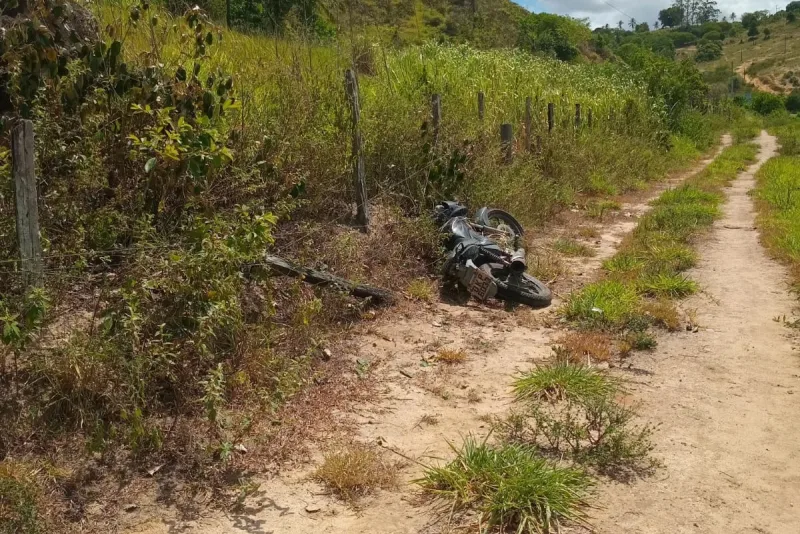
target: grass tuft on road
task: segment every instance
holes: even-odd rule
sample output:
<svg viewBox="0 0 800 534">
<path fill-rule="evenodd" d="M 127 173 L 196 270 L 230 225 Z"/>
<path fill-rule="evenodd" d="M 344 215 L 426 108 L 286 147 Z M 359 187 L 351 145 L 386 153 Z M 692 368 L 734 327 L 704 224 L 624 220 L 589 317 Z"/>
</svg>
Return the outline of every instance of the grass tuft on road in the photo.
<svg viewBox="0 0 800 534">
<path fill-rule="evenodd" d="M 472 508 L 481 513 L 481 523 L 487 527 L 524 534 L 535 534 L 558 531 L 563 521 L 585 523 L 587 499 L 593 485 L 591 478 L 582 469 L 560 466 L 542 457 L 533 448 L 517 444 L 490 445 L 468 436 L 459 450 L 451 446 L 457 456 L 445 466 L 427 468 L 422 478 L 416 481 L 424 490 L 442 499 L 452 501 L 453 510 Z"/>
<path fill-rule="evenodd" d="M 518 400 L 531 399 L 554 401 L 569 399 L 573 400 L 613 395 L 619 388 L 618 382 L 603 374 L 593 367 L 572 364 L 568 362 L 557 362 L 550 365 L 542 366 L 521 375 L 514 382 L 514 392 Z"/>
</svg>

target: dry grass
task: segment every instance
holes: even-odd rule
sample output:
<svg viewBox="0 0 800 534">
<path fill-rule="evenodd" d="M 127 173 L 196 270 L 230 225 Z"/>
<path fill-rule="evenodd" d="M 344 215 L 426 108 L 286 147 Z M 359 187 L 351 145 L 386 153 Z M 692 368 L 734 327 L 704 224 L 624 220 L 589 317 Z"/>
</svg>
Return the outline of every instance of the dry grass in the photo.
<svg viewBox="0 0 800 534">
<path fill-rule="evenodd" d="M 670 331 L 676 331 L 680 329 L 681 323 L 681 317 L 674 303 L 670 299 L 663 298 L 656 300 L 650 300 L 644 301 L 641 307 L 642 312 L 652 318 L 655 324 L 663 327 Z"/>
<path fill-rule="evenodd" d="M 439 424 L 439 419 L 435 415 L 429 414 L 424 414 L 419 420 L 415 426 L 421 426 L 423 425 L 428 426 L 434 426 Z"/>
<path fill-rule="evenodd" d="M 474 404 L 481 402 L 483 399 L 479 391 L 474 388 L 470 388 L 467 393 L 467 402 Z"/>
<path fill-rule="evenodd" d="M 580 364 L 595 362 L 604 362 L 610 360 L 612 353 L 612 339 L 607 335 L 600 332 L 570 332 L 560 339 L 558 342 L 562 349 L 561 354 L 564 354 L 571 363 Z"/>
<path fill-rule="evenodd" d="M 568 269 L 559 255 L 550 250 L 541 250 L 535 254 L 528 254 L 527 260 L 528 272 L 533 276 L 545 282 L 551 282 L 564 277 L 568 274 Z"/>
<path fill-rule="evenodd" d="M 322 465 L 316 471 L 313 477 L 323 484 L 340 497 L 348 501 L 352 501 L 379 489 L 387 489 L 393 487 L 397 484 L 397 464 L 385 460 L 380 452 L 373 447 L 364 444 L 352 443 L 325 455 Z"/>
<path fill-rule="evenodd" d="M 438 352 L 436 356 L 436 360 L 448 364 L 460 364 L 466 361 L 467 357 L 466 352 L 460 349 L 443 349 Z"/>
<path fill-rule="evenodd" d="M 410 299 L 419 301 L 430 302 L 434 301 L 435 289 L 433 284 L 431 281 L 424 278 L 418 278 L 411 281 L 408 286 L 405 293 Z"/>
<path fill-rule="evenodd" d="M 575 232 L 575 236 L 580 238 L 587 239 L 595 239 L 600 237 L 600 233 L 597 227 L 593 226 L 580 226 Z"/>
</svg>

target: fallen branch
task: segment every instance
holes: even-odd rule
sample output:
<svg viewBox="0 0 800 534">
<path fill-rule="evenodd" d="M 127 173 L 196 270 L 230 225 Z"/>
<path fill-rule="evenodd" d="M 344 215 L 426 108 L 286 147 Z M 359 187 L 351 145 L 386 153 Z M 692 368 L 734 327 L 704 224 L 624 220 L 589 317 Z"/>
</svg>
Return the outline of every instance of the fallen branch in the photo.
<svg viewBox="0 0 800 534">
<path fill-rule="evenodd" d="M 300 278 L 313 285 L 326 287 L 330 286 L 360 298 L 370 298 L 379 304 L 388 305 L 394 302 L 394 294 L 386 289 L 356 283 L 325 272 L 315 270 L 297 265 L 283 258 L 272 255 L 267 255 L 263 263 L 251 266 L 251 270 L 259 270 L 265 266 L 269 274 L 276 273 L 282 275 Z"/>
</svg>

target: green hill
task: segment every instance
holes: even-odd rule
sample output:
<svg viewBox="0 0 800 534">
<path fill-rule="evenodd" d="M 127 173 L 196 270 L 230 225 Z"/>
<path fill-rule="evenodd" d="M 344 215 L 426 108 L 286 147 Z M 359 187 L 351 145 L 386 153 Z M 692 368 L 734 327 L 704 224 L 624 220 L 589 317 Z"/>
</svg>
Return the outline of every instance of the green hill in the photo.
<svg viewBox="0 0 800 534">
<path fill-rule="evenodd" d="M 432 39 L 459 43 L 468 42 L 482 48 L 504 47 L 516 45 L 521 20 L 530 12 L 510 0 L 360 0 L 344 2 L 333 0 L 230 0 L 230 14 L 232 25 L 241 29 L 324 38 L 366 29 L 383 41 L 399 44 L 424 42 Z M 202 0 L 199 4 L 219 20 L 226 19 L 226 0 Z M 168 6 L 176 13 L 190 6 L 182 0 L 168 0 Z"/>
</svg>

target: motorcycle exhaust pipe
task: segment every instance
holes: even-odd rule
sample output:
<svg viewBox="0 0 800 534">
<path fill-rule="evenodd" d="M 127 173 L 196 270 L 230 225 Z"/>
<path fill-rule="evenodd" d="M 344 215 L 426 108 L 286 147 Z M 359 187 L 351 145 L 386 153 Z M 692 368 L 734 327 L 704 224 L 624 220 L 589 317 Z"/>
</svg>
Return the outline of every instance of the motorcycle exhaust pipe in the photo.
<svg viewBox="0 0 800 534">
<path fill-rule="evenodd" d="M 517 272 L 524 272 L 527 266 L 526 261 L 526 252 L 524 248 L 519 248 L 512 254 L 511 261 L 511 270 Z"/>
</svg>

